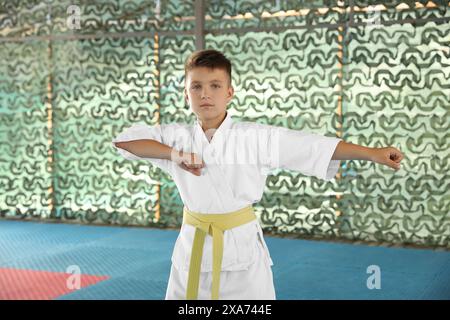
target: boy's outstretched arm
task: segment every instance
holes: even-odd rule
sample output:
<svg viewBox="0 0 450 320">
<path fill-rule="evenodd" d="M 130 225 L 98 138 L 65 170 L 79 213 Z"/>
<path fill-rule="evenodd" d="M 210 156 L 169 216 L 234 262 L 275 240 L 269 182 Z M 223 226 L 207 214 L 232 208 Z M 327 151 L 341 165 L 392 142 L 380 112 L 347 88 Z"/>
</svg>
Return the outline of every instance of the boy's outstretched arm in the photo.
<svg viewBox="0 0 450 320">
<path fill-rule="evenodd" d="M 404 157 L 402 153 L 397 149 L 393 147 L 375 148 L 366 147 L 342 141 L 341 140 L 338 144 L 332 157 L 332 160 L 366 160 L 388 166 L 396 170 L 400 170 L 400 162 Z"/>
<path fill-rule="evenodd" d="M 185 170 L 190 172 L 195 175 L 200 176 L 201 174 L 201 169 L 206 165 L 198 154 L 179 151 L 167 145 L 163 144 L 158 141 L 150 139 L 140 139 L 138 140 L 120 142 L 113 142 L 114 146 L 125 150 L 137 156 L 144 158 L 149 158 L 164 159 L 173 161 Z"/>
</svg>

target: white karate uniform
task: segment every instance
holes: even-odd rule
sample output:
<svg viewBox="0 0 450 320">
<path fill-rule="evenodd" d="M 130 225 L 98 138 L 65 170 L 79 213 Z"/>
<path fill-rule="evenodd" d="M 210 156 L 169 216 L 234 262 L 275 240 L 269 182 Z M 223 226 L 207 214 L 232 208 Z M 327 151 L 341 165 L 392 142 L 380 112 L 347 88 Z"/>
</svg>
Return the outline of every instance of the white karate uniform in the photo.
<svg viewBox="0 0 450 320">
<path fill-rule="evenodd" d="M 144 158 L 169 174 L 177 185 L 183 204 L 191 211 L 203 213 L 228 213 L 256 203 L 261 200 L 267 177 L 271 171 L 280 168 L 298 171 L 306 175 L 313 176 L 330 181 L 336 174 L 339 168 L 340 160 L 330 160 L 340 139 L 297 130 L 252 122 L 235 122 L 227 110 L 226 117 L 214 134 L 212 140 L 208 140 L 198 121 L 192 125 L 181 123 L 164 124 L 153 126 L 142 124 L 136 124 L 126 129 L 115 138 L 112 143 L 142 139 L 152 139 L 186 152 L 193 152 L 201 156 L 205 164 L 200 177 L 184 170 L 169 159 Z M 250 222 L 224 232 L 224 247 L 220 282 L 219 299 L 259 299 L 268 300 L 276 298 L 271 268 L 273 262 L 263 236 L 263 232 L 258 220 Z M 190 258 L 195 230 L 190 224 L 182 224 L 171 259 L 172 263 L 165 299 L 185 299 Z M 212 267 L 212 237 L 207 235 L 205 239 L 201 269 L 198 299 L 211 299 Z M 141 158 L 120 148 L 116 148 L 125 159 L 136 160 Z"/>
</svg>

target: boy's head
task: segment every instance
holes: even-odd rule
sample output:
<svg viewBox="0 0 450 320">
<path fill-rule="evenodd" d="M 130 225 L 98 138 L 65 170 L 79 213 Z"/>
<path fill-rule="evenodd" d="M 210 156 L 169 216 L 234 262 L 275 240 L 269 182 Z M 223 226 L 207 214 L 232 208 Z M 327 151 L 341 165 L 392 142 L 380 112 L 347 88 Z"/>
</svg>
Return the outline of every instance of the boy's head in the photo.
<svg viewBox="0 0 450 320">
<path fill-rule="evenodd" d="M 184 90 L 185 98 L 200 121 L 208 121 L 221 118 L 225 114 L 227 105 L 234 95 L 234 90 L 231 84 L 231 63 L 220 51 L 208 49 L 210 50 L 204 50 L 196 51 L 189 56 L 185 63 L 185 88 Z"/>
</svg>

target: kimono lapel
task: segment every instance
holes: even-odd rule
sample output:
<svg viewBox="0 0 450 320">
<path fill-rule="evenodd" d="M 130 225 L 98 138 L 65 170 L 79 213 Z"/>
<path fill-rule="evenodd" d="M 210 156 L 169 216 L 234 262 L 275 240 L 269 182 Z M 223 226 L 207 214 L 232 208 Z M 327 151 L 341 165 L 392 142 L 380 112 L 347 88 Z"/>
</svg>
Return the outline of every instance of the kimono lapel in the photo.
<svg viewBox="0 0 450 320">
<path fill-rule="evenodd" d="M 220 196 L 220 201 L 223 205 L 222 206 L 224 211 L 230 211 L 229 205 L 235 202 L 233 189 L 226 178 L 223 170 L 220 165 L 219 157 L 223 156 L 224 145 L 226 142 L 226 137 L 228 132 L 231 128 L 233 121 L 228 111 L 225 118 L 219 127 L 215 132 L 211 141 L 209 142 L 206 135 L 201 127 L 200 123 L 196 121 L 194 126 L 194 138 L 195 152 L 199 154 L 205 163 L 205 168 L 202 169 L 204 174 L 210 179 L 212 185 Z"/>
</svg>

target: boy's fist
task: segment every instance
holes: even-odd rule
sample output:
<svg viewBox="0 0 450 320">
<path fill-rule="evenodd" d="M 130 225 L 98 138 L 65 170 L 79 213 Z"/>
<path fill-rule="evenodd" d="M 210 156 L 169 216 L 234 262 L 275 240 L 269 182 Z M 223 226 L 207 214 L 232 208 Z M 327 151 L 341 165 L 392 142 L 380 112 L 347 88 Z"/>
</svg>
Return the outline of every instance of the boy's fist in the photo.
<svg viewBox="0 0 450 320">
<path fill-rule="evenodd" d="M 375 148 L 372 153 L 371 160 L 374 162 L 388 166 L 396 170 L 400 170 L 400 163 L 401 161 L 404 157 L 402 153 L 397 149 L 393 147 L 387 147 L 383 148 Z"/>
<path fill-rule="evenodd" d="M 178 164 L 180 167 L 189 172 L 190 172 L 195 175 L 200 176 L 201 174 L 201 169 L 205 166 L 203 161 L 201 157 L 194 153 L 187 153 L 182 151 L 178 151 L 174 149 L 172 149 L 171 156 L 171 160 Z"/>
</svg>

